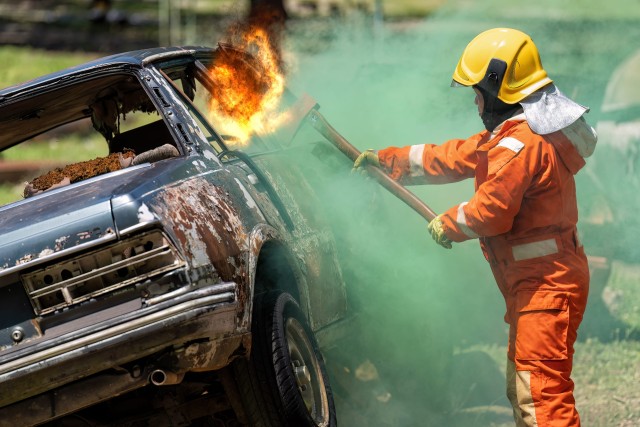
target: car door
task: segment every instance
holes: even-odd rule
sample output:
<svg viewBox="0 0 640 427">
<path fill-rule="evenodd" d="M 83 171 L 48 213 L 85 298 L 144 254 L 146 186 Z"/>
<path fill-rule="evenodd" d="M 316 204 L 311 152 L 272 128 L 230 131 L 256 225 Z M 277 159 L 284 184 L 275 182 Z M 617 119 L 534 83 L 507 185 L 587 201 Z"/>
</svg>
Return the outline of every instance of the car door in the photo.
<svg viewBox="0 0 640 427">
<path fill-rule="evenodd" d="M 312 315 L 311 322 L 314 329 L 343 317 L 347 309 L 345 288 L 335 248 L 334 237 L 328 223 L 323 217 L 323 209 L 303 171 L 283 144 L 281 133 L 276 132 L 266 135 L 253 134 L 247 142 L 239 143 L 235 135 L 218 131 L 220 127 L 216 126 L 218 118 L 209 111 L 210 89 L 211 82 L 208 78 L 206 65 L 197 61 L 178 65 L 174 63 L 159 67 L 178 92 L 201 134 L 222 162 L 225 168 L 237 178 L 239 183 L 249 194 L 259 207 L 267 222 L 290 237 L 295 254 L 303 266 L 308 286 L 306 290 L 308 301 L 301 301 Z M 322 138 L 318 133 L 314 138 Z"/>
</svg>

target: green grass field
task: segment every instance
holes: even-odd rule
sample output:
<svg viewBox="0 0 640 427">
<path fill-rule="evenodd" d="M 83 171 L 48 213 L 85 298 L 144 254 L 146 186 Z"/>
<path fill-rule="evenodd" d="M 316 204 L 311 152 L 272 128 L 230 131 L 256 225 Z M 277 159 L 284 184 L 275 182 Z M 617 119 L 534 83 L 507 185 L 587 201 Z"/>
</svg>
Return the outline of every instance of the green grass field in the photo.
<svg viewBox="0 0 640 427">
<path fill-rule="evenodd" d="M 70 53 L 65 53 L 36 50 L 21 47 L 7 46 L 0 46 L 0 63 L 4 65 L 0 69 L 0 87 L 2 88 L 34 78 L 50 72 L 56 71 L 76 65 L 96 58 L 96 54 Z"/>
<path fill-rule="evenodd" d="M 605 343 L 595 339 L 579 340 L 575 347 L 574 371 L 572 377 L 575 383 L 576 405 L 581 417 L 582 425 L 593 427 L 637 427 L 640 420 L 640 391 L 638 384 L 640 377 L 640 341 L 618 340 Z M 457 427 L 513 427 L 510 411 L 503 401 L 502 405 L 473 406 L 460 408 L 451 415 L 452 422 Z M 468 352 L 477 352 L 488 355 L 504 375 L 505 351 L 501 345 L 478 345 L 464 350 Z M 499 394 L 502 384 L 496 384 L 495 392 Z M 460 393 L 454 399 L 464 399 L 464 393 Z M 468 378 L 467 389 L 474 381 Z"/>
</svg>

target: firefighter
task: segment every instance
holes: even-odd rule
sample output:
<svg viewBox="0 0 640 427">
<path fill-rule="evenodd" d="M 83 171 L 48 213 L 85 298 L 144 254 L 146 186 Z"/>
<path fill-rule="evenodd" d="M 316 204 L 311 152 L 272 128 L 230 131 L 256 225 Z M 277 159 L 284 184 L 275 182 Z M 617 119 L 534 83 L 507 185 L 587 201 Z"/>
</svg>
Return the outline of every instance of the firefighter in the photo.
<svg viewBox="0 0 640 427">
<path fill-rule="evenodd" d="M 509 325 L 506 386 L 517 426 L 580 426 L 573 393 L 574 384 L 570 377 L 577 331 L 585 310 L 589 284 L 589 271 L 585 254 L 576 229 L 578 217 L 574 176 L 585 164 L 584 158 L 592 154 L 596 143 L 596 133 L 582 116 L 589 110 L 565 96 L 554 84 L 542 66 L 537 48 L 528 35 L 515 29 L 497 28 L 480 33 L 467 45 L 453 74 L 452 86 L 472 87 L 475 92 L 475 101 L 485 129 L 469 138 L 450 140 L 440 145 L 426 144 L 364 151 L 354 162 L 355 169 L 371 164 L 381 167 L 393 178 L 401 182 L 435 184 L 453 182 L 468 178 L 475 178 L 475 192 L 472 197 L 438 216 L 428 224 L 428 230 L 435 241 L 445 248 L 451 248 L 453 243 L 477 238 L 506 302 L 505 320 Z"/>
</svg>

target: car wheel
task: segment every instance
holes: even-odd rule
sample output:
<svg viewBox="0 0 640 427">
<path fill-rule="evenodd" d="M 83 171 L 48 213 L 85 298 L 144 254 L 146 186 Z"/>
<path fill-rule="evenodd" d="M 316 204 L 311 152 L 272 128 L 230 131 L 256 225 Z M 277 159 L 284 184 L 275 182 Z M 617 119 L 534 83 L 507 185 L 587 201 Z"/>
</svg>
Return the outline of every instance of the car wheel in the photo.
<svg viewBox="0 0 640 427">
<path fill-rule="evenodd" d="M 255 301 L 252 326 L 253 340 L 250 360 L 237 360 L 234 365 L 234 372 L 247 420 L 251 425 L 263 427 L 333 427 L 337 425 L 333 398 L 323 359 L 314 336 L 302 312 L 293 297 L 287 293 L 272 291 L 258 297 Z"/>
</svg>

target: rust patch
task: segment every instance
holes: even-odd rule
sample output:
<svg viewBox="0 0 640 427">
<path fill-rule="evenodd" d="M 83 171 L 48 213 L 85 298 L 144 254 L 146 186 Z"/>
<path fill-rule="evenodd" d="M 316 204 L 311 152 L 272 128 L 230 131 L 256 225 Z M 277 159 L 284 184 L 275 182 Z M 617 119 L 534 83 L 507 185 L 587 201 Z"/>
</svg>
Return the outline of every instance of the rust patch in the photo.
<svg viewBox="0 0 640 427">
<path fill-rule="evenodd" d="M 203 343 L 193 343 L 186 347 L 183 355 L 184 361 L 189 368 L 194 371 L 202 371 L 215 370 L 223 368 L 229 364 L 229 360 L 234 353 L 241 347 L 243 340 L 243 335 L 237 335 L 222 340 Z"/>
<path fill-rule="evenodd" d="M 16 261 L 15 265 L 18 266 L 29 262 L 34 258 L 33 254 L 26 254 L 21 258 Z"/>
<path fill-rule="evenodd" d="M 246 275 L 242 272 L 246 268 L 243 254 L 248 250 L 247 235 L 244 226 L 227 193 L 219 187 L 213 185 L 204 179 L 192 179 L 184 182 L 177 186 L 165 189 L 154 207 L 160 215 L 172 222 L 173 230 L 181 245 L 191 260 L 193 267 L 209 264 L 213 265 L 222 280 L 244 283 Z"/>
<path fill-rule="evenodd" d="M 65 248 L 66 243 L 70 236 L 62 236 L 55 240 L 55 244 L 54 251 L 56 252 L 60 251 Z"/>
</svg>

